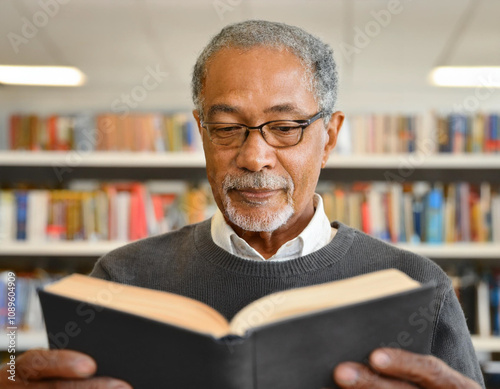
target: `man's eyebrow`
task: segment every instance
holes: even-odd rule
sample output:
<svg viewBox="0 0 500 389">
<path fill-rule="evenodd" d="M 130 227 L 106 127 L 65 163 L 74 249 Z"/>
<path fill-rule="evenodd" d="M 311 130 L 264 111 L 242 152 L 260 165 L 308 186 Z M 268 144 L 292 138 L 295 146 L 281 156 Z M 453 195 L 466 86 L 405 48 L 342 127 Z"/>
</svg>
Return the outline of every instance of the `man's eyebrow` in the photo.
<svg viewBox="0 0 500 389">
<path fill-rule="evenodd" d="M 267 114 L 268 113 L 285 113 L 294 114 L 300 116 L 306 116 L 309 114 L 298 108 L 295 104 L 289 103 L 282 104 L 278 104 L 265 109 L 263 112 Z M 210 118 L 217 114 L 222 113 L 229 113 L 233 114 L 241 112 L 239 108 L 228 104 L 220 103 L 211 106 L 208 110 L 207 114 L 207 118 Z"/>
<path fill-rule="evenodd" d="M 219 113 L 240 113 L 239 109 L 233 106 L 225 104 L 213 104 L 209 109 L 207 113 L 207 117 L 209 118 Z"/>
<path fill-rule="evenodd" d="M 308 115 L 300 109 L 294 104 L 288 103 L 284 103 L 286 104 L 281 104 L 275 105 L 264 110 L 264 113 L 291 113 L 301 115 Z"/>
</svg>

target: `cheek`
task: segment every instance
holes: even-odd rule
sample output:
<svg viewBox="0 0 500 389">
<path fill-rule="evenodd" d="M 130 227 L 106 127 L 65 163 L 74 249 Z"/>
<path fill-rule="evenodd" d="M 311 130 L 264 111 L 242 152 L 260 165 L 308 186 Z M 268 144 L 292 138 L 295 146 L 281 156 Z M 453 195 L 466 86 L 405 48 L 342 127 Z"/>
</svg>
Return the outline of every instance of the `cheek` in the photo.
<svg viewBox="0 0 500 389">
<path fill-rule="evenodd" d="M 215 150 L 209 145 L 204 145 L 205 156 L 206 162 L 206 167 L 207 177 L 210 184 L 215 197 L 222 195 L 222 182 L 227 172 L 228 172 L 231 161 L 232 156 L 226 151 Z"/>
<path fill-rule="evenodd" d="M 219 189 L 218 191 L 217 178 L 217 171 L 218 171 L 216 158 L 215 157 L 214 150 L 212 150 L 211 144 L 207 144 L 206 139 L 203 139 L 203 147 L 205 155 L 206 167 L 206 174 L 210 185 L 211 185 L 214 196 L 217 200 Z"/>
<path fill-rule="evenodd" d="M 297 150 L 297 152 L 287 158 L 288 162 L 285 168 L 292 178 L 295 186 L 294 198 L 296 202 L 301 203 L 305 201 L 308 202 L 313 194 L 316 187 L 317 181 L 321 167 L 321 162 L 320 153 L 322 149 L 321 147 L 308 147 L 310 148 Z"/>
<path fill-rule="evenodd" d="M 217 164 L 214 162 L 213 158 L 206 158 L 206 168 L 207 178 L 212 190 L 212 194 L 215 201 L 219 209 L 223 210 L 223 203 L 222 198 L 223 200 L 222 186 L 221 181 L 222 183 L 222 178 L 220 178 L 220 169 L 217 168 Z"/>
</svg>

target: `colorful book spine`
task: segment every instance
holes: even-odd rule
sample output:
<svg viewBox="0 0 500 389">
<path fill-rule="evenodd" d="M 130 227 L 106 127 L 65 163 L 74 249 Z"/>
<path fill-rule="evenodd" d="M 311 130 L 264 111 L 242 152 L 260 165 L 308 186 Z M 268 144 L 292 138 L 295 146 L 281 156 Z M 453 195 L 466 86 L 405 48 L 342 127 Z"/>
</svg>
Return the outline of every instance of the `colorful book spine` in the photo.
<svg viewBox="0 0 500 389">
<path fill-rule="evenodd" d="M 442 190 L 439 188 L 433 188 L 427 196 L 426 211 L 425 217 L 426 221 L 426 241 L 429 243 L 443 243 L 444 239 L 443 240 L 444 227 L 443 223 L 444 219 L 443 213 L 444 209 L 444 203 Z"/>
<path fill-rule="evenodd" d="M 91 184 L 97 186 L 91 190 L 0 190 L 0 242 L 20 240 L 32 242 L 97 240 L 131 241 L 166 232 L 182 227 L 187 224 L 199 222 L 213 215 L 215 211 L 215 204 L 207 182 L 191 188 L 186 182 L 175 186 L 172 192 L 168 192 L 169 185 L 165 184 L 165 192 L 150 188 L 148 184 L 136 182 Z"/>
<path fill-rule="evenodd" d="M 135 240 L 177 228 L 206 219 L 215 212 L 215 203 L 207 184 L 190 187 L 186 182 L 173 192 L 153 190 L 149 183 L 123 182 L 119 183 L 92 183 L 92 190 L 0 190 L 0 241 L 27 240 L 31 242 L 67 240 Z M 446 184 L 419 182 L 402 184 L 382 182 L 326 183 L 318 186 L 318 192 L 323 195 L 325 210 L 330 220 L 337 220 L 361 230 L 379 239 L 393 242 L 438 244 L 460 242 L 500 242 L 500 186 L 486 182 L 478 184 L 459 182 Z"/>
<path fill-rule="evenodd" d="M 339 153 L 364 154 L 425 153 L 452 153 L 456 154 L 465 153 L 500 153 L 500 122 L 498 114 L 486 114 L 481 112 L 474 114 L 453 113 L 448 115 L 437 115 L 431 112 L 418 115 L 395 115 L 379 114 L 347 115 L 345 125 L 339 136 L 340 149 L 332 152 Z"/>
<path fill-rule="evenodd" d="M 19 240 L 26 240 L 26 233 L 27 211 L 27 195 L 28 195 L 26 191 L 16 191 L 15 195 L 16 197 L 17 216 L 16 225 L 16 232 L 17 230 L 16 239 Z"/>
<path fill-rule="evenodd" d="M 178 113 L 174 114 L 148 113 L 134 113 L 124 116 L 111 113 L 105 113 L 94 116 L 83 113 L 73 115 L 53 115 L 46 117 L 35 115 L 11 115 L 9 123 L 9 145 L 11 150 L 29 150 L 33 151 L 44 150 L 52 151 L 56 150 L 61 151 L 75 150 L 88 152 L 96 150 L 100 151 L 175 152 L 183 151 L 192 152 L 201 152 L 202 148 L 197 126 L 191 114 Z"/>
<path fill-rule="evenodd" d="M 36 268 L 33 272 L 13 272 L 9 270 L 4 271 L 0 271 L 0 328 L 7 328 L 8 308 L 8 304 L 7 295 L 9 274 L 14 273 L 16 281 L 16 320 L 15 325 L 19 330 L 28 331 L 37 331 L 44 330 L 44 322 L 36 289 L 54 281 L 62 276 L 59 274 L 50 274 L 43 270 Z"/>
<path fill-rule="evenodd" d="M 500 224 L 495 216 L 500 213 L 500 187 L 488 183 L 472 184 L 463 182 L 442 184 L 438 183 L 431 184 L 422 182 L 400 184 L 396 183 L 372 182 L 374 183 L 332 184 L 328 190 L 326 185 L 322 185 L 319 191 L 325 197 L 325 204 L 330 204 L 325 209 L 330 220 L 337 220 L 349 225 L 354 226 L 377 238 L 395 243 L 428 243 L 437 244 L 461 242 L 498 242 L 499 234 L 498 229 Z"/>
</svg>

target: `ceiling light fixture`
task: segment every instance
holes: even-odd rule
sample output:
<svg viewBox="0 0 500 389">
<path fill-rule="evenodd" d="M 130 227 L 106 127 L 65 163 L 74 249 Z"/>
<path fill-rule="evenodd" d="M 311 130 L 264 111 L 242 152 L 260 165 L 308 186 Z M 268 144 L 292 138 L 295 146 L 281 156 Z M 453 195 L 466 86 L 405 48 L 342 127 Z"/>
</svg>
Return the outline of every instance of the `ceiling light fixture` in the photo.
<svg viewBox="0 0 500 389">
<path fill-rule="evenodd" d="M 433 69 L 430 76 L 432 84 L 437 86 L 454 87 L 475 87 L 500 88 L 500 67 L 488 66 L 479 67 L 479 66 L 468 67 L 464 66 L 442 66 Z"/>
<path fill-rule="evenodd" d="M 14 66 L 0 65 L 0 84 L 19 85 L 52 86 L 82 86 L 85 82 L 85 75 L 78 69 L 74 67 L 52 66 Z"/>
</svg>

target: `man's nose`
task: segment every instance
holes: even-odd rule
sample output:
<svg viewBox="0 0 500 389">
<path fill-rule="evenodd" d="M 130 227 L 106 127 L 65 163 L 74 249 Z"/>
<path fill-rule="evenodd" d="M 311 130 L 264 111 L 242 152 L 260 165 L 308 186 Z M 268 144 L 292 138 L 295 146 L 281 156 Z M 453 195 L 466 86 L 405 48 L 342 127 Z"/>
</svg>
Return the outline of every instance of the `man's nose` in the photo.
<svg viewBox="0 0 500 389">
<path fill-rule="evenodd" d="M 236 160 L 236 163 L 239 168 L 255 172 L 267 168 L 272 168 L 275 166 L 276 160 L 275 148 L 269 145 L 258 130 L 251 130 L 248 134 L 244 142 L 240 147 Z"/>
</svg>

